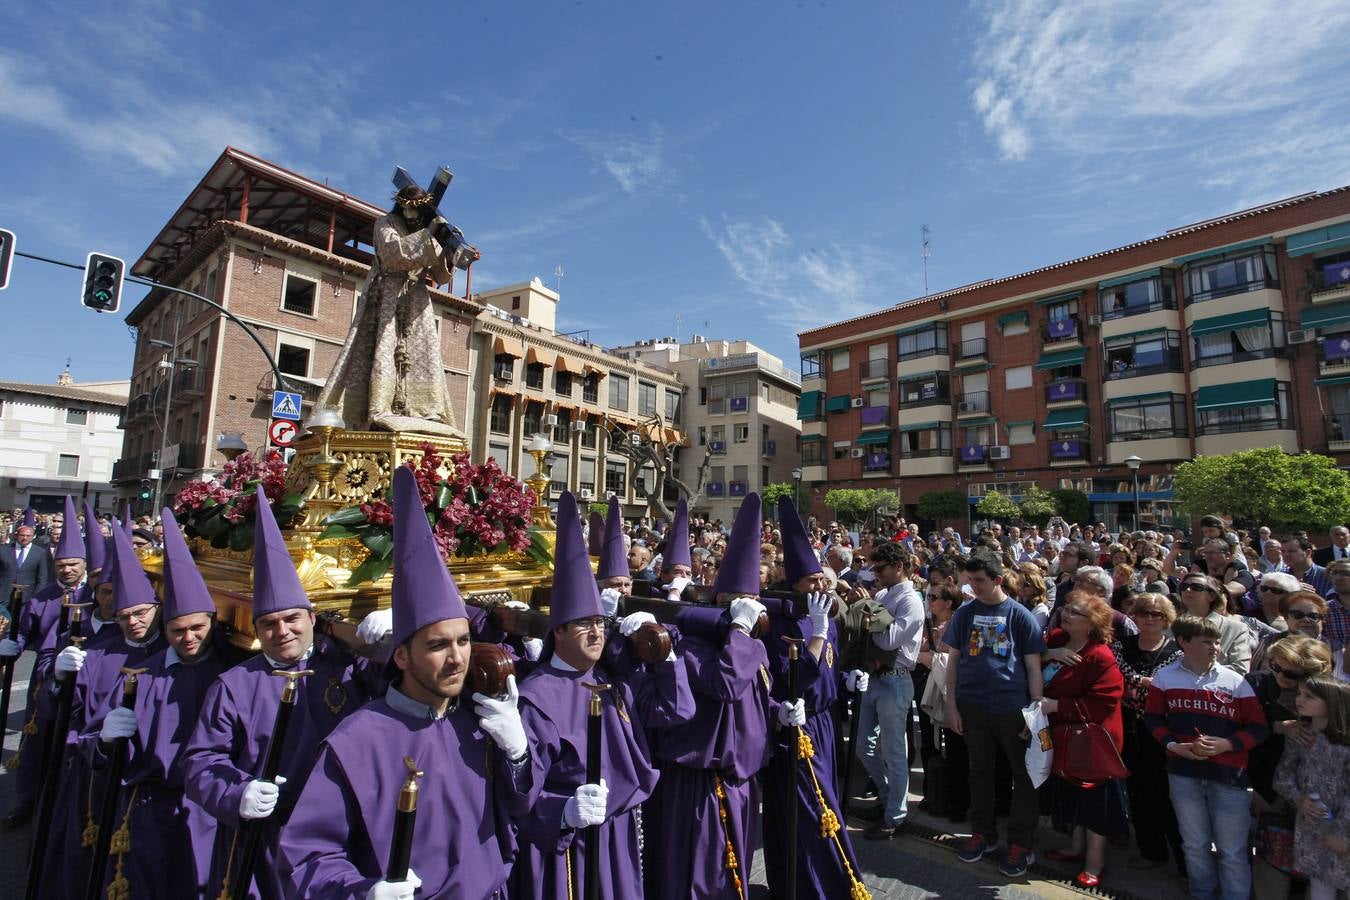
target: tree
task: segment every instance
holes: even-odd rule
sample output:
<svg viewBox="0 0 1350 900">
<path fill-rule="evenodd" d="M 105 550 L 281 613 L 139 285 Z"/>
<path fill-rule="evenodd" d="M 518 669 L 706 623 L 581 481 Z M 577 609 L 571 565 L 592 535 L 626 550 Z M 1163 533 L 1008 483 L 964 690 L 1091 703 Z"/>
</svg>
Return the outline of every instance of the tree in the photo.
<svg viewBox="0 0 1350 900">
<path fill-rule="evenodd" d="M 859 524 L 867 521 L 876 515 L 892 515 L 898 510 L 898 498 L 893 491 L 882 489 L 869 490 L 855 489 L 835 489 L 826 493 L 824 499 L 825 505 L 834 510 L 838 519 L 851 524 Z"/>
<path fill-rule="evenodd" d="M 1331 457 L 1310 453 L 1290 454 L 1273 447 L 1198 458 L 1178 466 L 1175 475 L 1176 492 L 1184 513 L 1193 518 L 1208 514 L 1228 514 L 1237 528 L 1256 528 L 1264 524 L 1279 532 L 1302 530 L 1324 532 L 1350 518 L 1350 476 L 1338 468 Z"/>
<path fill-rule="evenodd" d="M 1020 510 L 1015 502 L 1008 496 L 997 491 L 989 491 L 976 506 L 976 510 L 982 515 L 993 519 L 1008 520 L 1017 518 L 1020 514 Z"/>
<path fill-rule="evenodd" d="M 636 428 L 629 430 L 610 420 L 605 426 L 608 437 L 609 452 L 625 457 L 633 464 L 633 478 L 641 474 L 651 479 L 651 483 L 644 485 L 648 506 L 668 521 L 673 520 L 673 513 L 664 503 L 664 490 L 667 482 L 673 483 L 692 508 L 702 498 L 711 465 L 711 449 L 707 448 L 692 480 L 674 476 L 674 467 L 681 449 L 688 445 L 689 441 L 673 428 L 667 426 L 661 414 L 654 414 Z"/>
<path fill-rule="evenodd" d="M 1084 492 L 1074 489 L 1057 489 L 1050 492 L 1054 499 L 1056 514 L 1063 518 L 1068 524 L 1085 524 L 1091 517 L 1091 503 L 1088 497 Z"/>
<path fill-rule="evenodd" d="M 1052 495 L 1033 483 L 1023 494 L 1019 504 L 1021 515 L 1028 521 L 1043 527 L 1056 512 L 1056 504 Z"/>
<path fill-rule="evenodd" d="M 799 512 L 803 509 L 806 499 L 806 489 L 797 490 L 795 483 L 783 482 L 776 482 L 768 485 L 761 490 L 761 499 L 766 510 L 776 510 L 779 500 L 785 497 L 792 501 Z M 774 516 L 777 512 L 765 512 L 770 516 Z"/>
<path fill-rule="evenodd" d="M 931 491 L 919 497 L 916 507 L 918 517 L 927 520 L 939 521 L 959 519 L 964 521 L 968 512 L 968 504 L 966 494 L 959 490 Z"/>
</svg>

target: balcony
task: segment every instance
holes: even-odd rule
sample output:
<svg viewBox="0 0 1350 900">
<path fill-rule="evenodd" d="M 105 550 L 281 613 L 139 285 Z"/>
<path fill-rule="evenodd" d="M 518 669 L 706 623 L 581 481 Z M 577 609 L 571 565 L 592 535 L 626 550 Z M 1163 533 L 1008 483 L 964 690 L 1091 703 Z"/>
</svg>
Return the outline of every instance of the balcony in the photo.
<svg viewBox="0 0 1350 900">
<path fill-rule="evenodd" d="M 1172 347 L 1159 352 L 1150 352 L 1141 360 L 1134 364 L 1127 358 L 1114 356 L 1112 351 L 1108 350 L 1107 370 L 1103 374 L 1103 382 L 1148 375 L 1168 373 L 1178 373 L 1182 371 L 1180 348 Z"/>
<path fill-rule="evenodd" d="M 185 400 L 204 395 L 206 388 L 207 372 L 199 365 L 185 368 L 177 373 L 174 380 L 174 396 Z"/>
<path fill-rule="evenodd" d="M 1088 441 L 1078 437 L 1053 438 L 1047 442 L 1047 447 L 1051 465 L 1079 465 L 1087 463 L 1090 459 L 1090 447 Z"/>
<path fill-rule="evenodd" d="M 1325 432 L 1327 436 L 1328 450 L 1334 452 L 1343 452 L 1350 451 L 1350 413 L 1334 413 L 1324 417 Z"/>
<path fill-rule="evenodd" d="M 1041 336 L 1044 345 L 1065 346 L 1082 342 L 1082 324 L 1078 315 L 1074 314 L 1064 317 L 1045 319 L 1041 325 Z"/>
<path fill-rule="evenodd" d="M 111 479 L 114 483 L 138 478 L 144 470 L 140 465 L 140 458 L 120 458 L 113 463 Z"/>
<path fill-rule="evenodd" d="M 724 490 L 724 483 L 720 481 L 710 481 L 705 484 L 705 494 L 709 497 L 721 498 L 725 495 Z"/>
<path fill-rule="evenodd" d="M 958 418 L 962 416 L 981 415 L 989 413 L 990 409 L 990 393 L 986 391 L 977 391 L 975 392 L 966 392 L 959 395 L 957 406 Z"/>
<path fill-rule="evenodd" d="M 859 363 L 858 367 L 860 379 L 864 381 L 871 380 L 883 380 L 889 378 L 890 364 L 888 359 L 870 359 Z"/>
<path fill-rule="evenodd" d="M 902 441 L 902 447 L 899 455 L 901 460 L 921 459 L 939 457 L 951 457 L 953 453 L 952 447 L 927 448 L 912 448 L 905 447 Z"/>
<path fill-rule="evenodd" d="M 884 451 L 869 451 L 864 458 L 863 470 L 865 474 L 872 475 L 891 474 L 891 453 Z"/>
<path fill-rule="evenodd" d="M 151 395 L 148 393 L 141 393 L 128 404 L 127 410 L 126 421 L 130 422 L 150 412 L 150 407 Z"/>
<path fill-rule="evenodd" d="M 872 407 L 864 407 L 859 410 L 860 416 L 860 423 L 863 428 L 885 426 L 889 424 L 889 414 L 890 410 L 888 406 L 874 406 Z"/>
<path fill-rule="evenodd" d="M 962 445 L 959 450 L 959 464 L 961 468 L 984 466 L 988 466 L 988 447 L 984 445 Z"/>
<path fill-rule="evenodd" d="M 715 455 L 722 455 L 726 453 L 726 445 L 725 441 L 716 440 L 718 441 L 710 441 L 708 445 L 709 449 L 709 452 Z"/>
<path fill-rule="evenodd" d="M 731 497 L 745 497 L 748 493 L 748 482 L 742 481 L 733 481 L 728 482 L 728 492 Z"/>
<path fill-rule="evenodd" d="M 709 399 L 707 403 L 708 413 L 711 415 L 718 415 L 726 412 L 726 401 L 723 399 Z"/>
<path fill-rule="evenodd" d="M 1309 273 L 1309 300 L 1314 304 L 1337 301 L 1350 298 L 1350 262 L 1343 261 L 1324 264 Z"/>
<path fill-rule="evenodd" d="M 748 408 L 748 397 L 732 397 L 729 401 L 729 408 L 731 413 L 746 412 Z"/>
<path fill-rule="evenodd" d="M 986 338 L 977 338 L 963 341 L 958 344 L 956 365 L 959 366 L 988 361 L 988 343 Z"/>
<path fill-rule="evenodd" d="M 772 457 L 776 456 L 776 441 L 772 440 L 765 440 L 762 445 L 761 450 L 761 455 L 765 457 Z"/>
<path fill-rule="evenodd" d="M 1193 368 L 1198 368 L 1274 358 L 1281 358 L 1287 355 L 1284 347 L 1271 347 L 1255 351 L 1237 351 L 1226 353 L 1210 355 L 1198 355 L 1193 358 L 1192 364 Z M 1349 349 L 1346 355 L 1350 355 Z"/>
<path fill-rule="evenodd" d="M 1086 384 L 1084 379 L 1076 378 L 1056 381 L 1046 385 L 1044 392 L 1046 405 L 1052 407 L 1057 404 L 1076 404 L 1086 402 Z"/>
<path fill-rule="evenodd" d="M 1175 310 L 1178 306 L 1169 291 L 1167 296 L 1159 298 L 1152 291 L 1140 297 L 1128 294 L 1118 299 L 1113 299 L 1109 296 L 1102 298 L 1102 320 L 1107 321 L 1168 309 Z"/>
<path fill-rule="evenodd" d="M 1330 374 L 1350 371 L 1350 333 L 1327 336 L 1319 340 L 1319 353 L 1318 358 L 1319 374 Z"/>
<path fill-rule="evenodd" d="M 899 403 L 900 409 L 906 409 L 937 405 L 950 405 L 952 399 L 948 385 L 934 382 L 919 384 L 912 384 L 907 387 L 903 382 L 901 385 Z"/>
<path fill-rule="evenodd" d="M 176 465 L 177 469 L 196 469 L 202 466 L 204 444 L 198 443 L 192 444 L 179 444 Z"/>
<path fill-rule="evenodd" d="M 1225 434 L 1279 430 L 1293 430 L 1292 417 L 1273 415 L 1268 417 L 1208 422 L 1197 422 L 1196 434 L 1201 437 Z M 1264 410 L 1276 410 L 1273 406 L 1257 407 Z"/>
</svg>

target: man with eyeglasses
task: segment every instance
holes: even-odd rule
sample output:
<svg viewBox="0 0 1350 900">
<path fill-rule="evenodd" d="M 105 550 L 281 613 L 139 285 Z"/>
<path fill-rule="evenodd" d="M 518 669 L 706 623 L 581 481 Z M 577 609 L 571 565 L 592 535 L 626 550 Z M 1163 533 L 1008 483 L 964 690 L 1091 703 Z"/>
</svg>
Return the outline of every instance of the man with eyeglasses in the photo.
<svg viewBox="0 0 1350 900">
<path fill-rule="evenodd" d="M 1324 635 L 1333 648 L 1340 649 L 1350 644 L 1350 614 L 1342 598 L 1350 597 L 1350 560 L 1337 560 L 1326 570 L 1333 585 L 1333 590 L 1324 596 L 1327 603 L 1326 619 L 1323 628 Z"/>
</svg>

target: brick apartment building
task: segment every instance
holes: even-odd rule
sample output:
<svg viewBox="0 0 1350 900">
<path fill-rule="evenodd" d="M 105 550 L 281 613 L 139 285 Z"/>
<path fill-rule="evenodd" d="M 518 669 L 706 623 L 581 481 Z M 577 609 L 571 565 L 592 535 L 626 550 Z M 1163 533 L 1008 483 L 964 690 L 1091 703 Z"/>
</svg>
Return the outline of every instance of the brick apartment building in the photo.
<svg viewBox="0 0 1350 900">
<path fill-rule="evenodd" d="M 336 358 L 355 312 L 357 296 L 373 256 L 370 243 L 373 222 L 388 211 L 233 148 L 227 147 L 131 268 L 132 273 L 212 298 L 254 328 L 288 380 L 302 391 L 306 416 Z M 215 448 L 219 435 L 240 432 L 250 449 L 266 445 L 274 380 L 271 368 L 251 339 L 218 311 L 195 300 L 163 290 L 152 290 L 125 319 L 138 332 L 121 458 L 111 474 L 122 498 L 134 497 L 151 469 L 163 469 L 166 498 L 188 481 L 219 470 L 225 459 Z M 457 422 L 468 436 L 474 427 L 468 398 L 474 361 L 472 338 L 474 319 L 483 307 L 475 302 L 436 290 L 444 369 Z"/>
<path fill-rule="evenodd" d="M 1350 465 L 1350 187 L 1304 195 L 1171 230 L 1165 235 L 1017 275 L 973 284 L 800 333 L 803 378 L 801 403 L 803 470 L 818 513 L 828 513 L 820 499 L 833 487 L 896 487 L 911 521 L 918 498 L 928 491 L 962 489 L 973 506 L 990 489 L 1018 496 L 1028 486 L 1082 489 L 1093 503 L 1093 519 L 1114 526 L 1131 522 L 1134 495 L 1127 457 L 1138 456 L 1142 520 L 1165 524 L 1174 520 L 1172 478 L 1177 463 L 1199 456 L 1267 446 L 1324 453 Z"/>
</svg>

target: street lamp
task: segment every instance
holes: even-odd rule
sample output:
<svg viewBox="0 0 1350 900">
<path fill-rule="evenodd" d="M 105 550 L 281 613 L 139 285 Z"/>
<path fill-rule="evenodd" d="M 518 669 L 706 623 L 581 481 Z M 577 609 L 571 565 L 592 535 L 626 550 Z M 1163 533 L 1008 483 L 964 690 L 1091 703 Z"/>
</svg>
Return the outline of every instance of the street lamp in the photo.
<svg viewBox="0 0 1350 900">
<path fill-rule="evenodd" d="M 249 449 L 243 437 L 242 432 L 227 432 L 219 434 L 215 449 L 229 462 Z"/>
<path fill-rule="evenodd" d="M 176 458 L 171 461 L 167 459 L 168 442 L 167 433 L 172 415 L 172 405 L 174 385 L 178 367 L 192 368 L 201 365 L 198 361 L 189 357 L 178 357 L 177 352 L 182 315 L 181 310 L 175 315 L 174 338 L 172 343 L 157 339 L 149 339 L 149 345 L 166 349 L 169 353 L 157 364 L 157 368 L 165 373 L 166 394 L 164 420 L 161 427 L 161 441 L 156 472 L 153 502 L 150 512 L 152 516 L 159 510 L 165 486 L 164 474 L 171 463 L 176 471 L 178 463 Z"/>
<path fill-rule="evenodd" d="M 800 517 L 801 511 L 801 494 L 800 494 L 803 471 L 801 467 L 797 467 L 792 470 L 792 476 L 794 480 L 794 505 Z"/>
<path fill-rule="evenodd" d="M 1125 464 L 1129 467 L 1132 475 L 1134 520 L 1132 530 L 1137 532 L 1140 528 L 1140 508 L 1138 471 L 1143 461 L 1138 455 L 1132 455 L 1124 459 Z"/>
</svg>

